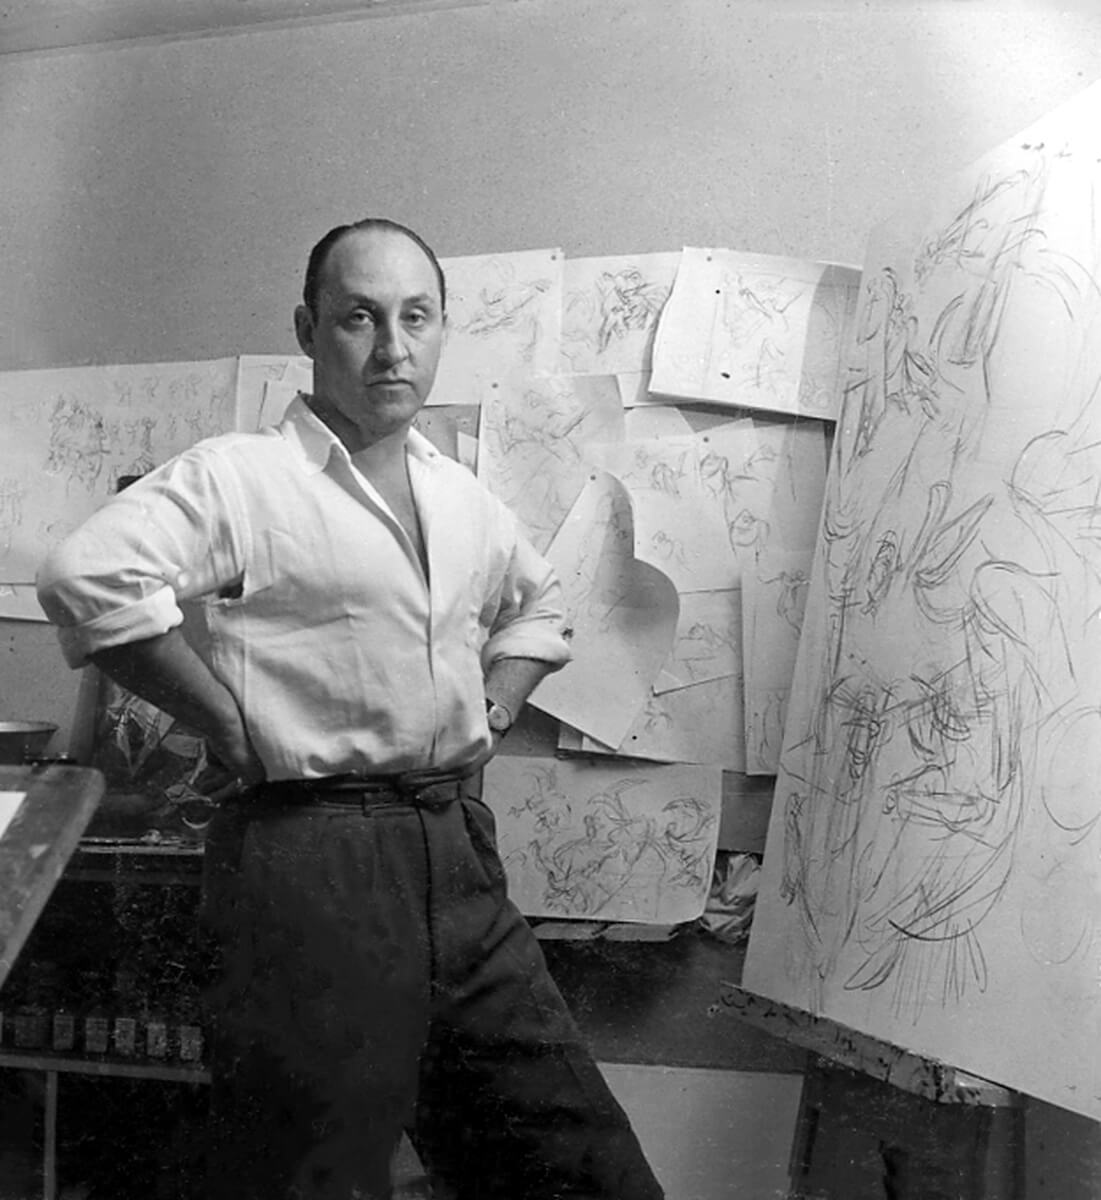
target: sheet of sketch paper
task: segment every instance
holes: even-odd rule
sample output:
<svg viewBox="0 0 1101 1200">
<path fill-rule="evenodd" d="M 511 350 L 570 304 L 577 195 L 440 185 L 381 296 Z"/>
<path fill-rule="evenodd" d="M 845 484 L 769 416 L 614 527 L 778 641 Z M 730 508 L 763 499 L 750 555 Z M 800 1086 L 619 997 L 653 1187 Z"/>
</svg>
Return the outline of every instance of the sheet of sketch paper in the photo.
<svg viewBox="0 0 1101 1200">
<path fill-rule="evenodd" d="M 558 372 L 562 291 L 562 251 L 547 249 L 441 259 L 447 290 L 447 334 L 436 381 L 427 403 L 435 405 L 478 403 L 481 393 L 481 382 L 486 372 L 498 375 L 519 371 L 539 376 Z"/>
<path fill-rule="evenodd" d="M 651 685 L 673 645 L 678 610 L 676 589 L 666 576 L 634 557 L 629 499 L 619 484 L 605 473 L 595 469 L 546 553 L 562 583 L 573 656 L 568 667 L 546 678 L 532 697 L 532 705 L 610 745 L 618 744 L 649 697 Z"/>
<path fill-rule="evenodd" d="M 586 448 L 605 441 L 621 442 L 624 435 L 624 416 L 614 376 L 542 377 L 524 375 L 494 376 L 483 389 L 479 433 L 478 478 L 514 512 L 536 548 L 545 551 L 591 473 L 585 459 Z"/>
<path fill-rule="evenodd" d="M 813 554 L 811 548 L 793 552 L 773 551 L 748 567 L 743 574 L 741 591 L 743 631 L 746 740 L 746 774 L 777 774 L 786 713 L 806 603 Z"/>
<path fill-rule="evenodd" d="M 63 368 L 0 373 L 0 399 L 5 415 L 5 436 L 0 451 L 0 583 L 31 583 L 44 552 L 73 529 L 116 489 L 120 476 L 142 474 L 204 437 L 233 429 L 236 359 L 203 362 Z"/>
<path fill-rule="evenodd" d="M 681 592 L 728 588 L 736 582 L 736 565 L 724 531 L 720 509 L 701 475 L 699 445 L 694 436 L 591 446 L 587 456 L 617 478 L 630 496 L 633 515 L 635 556 L 664 572 Z"/>
<path fill-rule="evenodd" d="M 482 797 L 496 816 L 498 844 L 508 878 L 510 896 L 525 915 L 669 924 L 695 920 L 704 910 L 715 860 L 721 805 L 721 771 L 687 766 L 643 766 L 621 763 L 575 763 L 557 759 L 500 755 L 486 766 Z"/>
<path fill-rule="evenodd" d="M 649 369 L 651 348 L 658 318 L 673 285 L 681 255 L 679 251 L 614 257 L 567 258 L 564 264 L 560 370 L 564 373 L 593 374 L 635 373 Z"/>
<path fill-rule="evenodd" d="M 741 580 L 743 571 L 765 554 L 777 550 L 795 550 L 813 547 L 821 515 L 826 473 L 826 453 L 823 426 L 817 422 L 794 422 L 754 418 L 733 421 L 705 430 L 697 435 L 703 484 L 722 520 L 728 547 L 735 561 L 734 583 Z"/>
<path fill-rule="evenodd" d="M 1101 180 L 1101 89 L 1097 86 L 955 179 L 919 214 L 884 223 L 870 243 L 824 517 L 789 708 L 764 872 L 744 985 L 1097 1119 L 1101 1116 L 1099 961 L 1101 957 L 1101 544 L 1097 537 L 1101 467 L 1101 236 L 1095 200 Z"/>
<path fill-rule="evenodd" d="M 650 391 L 668 396 L 820 418 L 836 418 L 842 339 L 858 295 L 860 272 L 848 267 L 717 249 L 686 248 L 654 341 Z"/>
</svg>

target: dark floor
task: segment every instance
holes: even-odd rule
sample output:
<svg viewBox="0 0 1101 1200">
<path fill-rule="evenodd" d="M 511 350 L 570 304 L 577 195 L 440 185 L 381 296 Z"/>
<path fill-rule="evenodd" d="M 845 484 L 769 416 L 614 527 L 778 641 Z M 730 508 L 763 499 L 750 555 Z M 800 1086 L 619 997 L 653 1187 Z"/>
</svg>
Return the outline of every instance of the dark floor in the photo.
<svg viewBox="0 0 1101 1200">
<path fill-rule="evenodd" d="M 550 970 L 575 1015 L 598 1061 L 799 1073 L 805 1066 L 805 1052 L 724 1012 L 715 1013 L 723 983 L 740 983 L 746 947 L 726 943 L 694 928 L 664 942 L 635 943 L 603 940 L 542 943 Z"/>
</svg>

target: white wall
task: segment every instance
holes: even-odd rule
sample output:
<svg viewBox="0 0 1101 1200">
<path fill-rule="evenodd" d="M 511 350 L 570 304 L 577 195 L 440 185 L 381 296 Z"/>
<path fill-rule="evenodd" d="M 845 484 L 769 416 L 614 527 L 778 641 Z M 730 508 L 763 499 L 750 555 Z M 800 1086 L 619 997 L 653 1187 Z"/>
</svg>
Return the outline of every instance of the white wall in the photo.
<svg viewBox="0 0 1101 1200">
<path fill-rule="evenodd" d="M 1101 15 L 1056 11 L 1052 3 L 841 3 L 836 0 L 523 0 L 513 3 L 183 40 L 0 58 L 0 253 L 5 285 L 0 291 L 0 368 L 110 361 L 152 361 L 293 349 L 290 314 L 307 248 L 333 222 L 373 211 L 395 215 L 418 227 L 446 255 L 559 244 L 570 254 L 630 252 L 715 243 L 763 252 L 859 261 L 868 227 L 911 194 L 1015 132 L 1101 74 Z"/>
</svg>

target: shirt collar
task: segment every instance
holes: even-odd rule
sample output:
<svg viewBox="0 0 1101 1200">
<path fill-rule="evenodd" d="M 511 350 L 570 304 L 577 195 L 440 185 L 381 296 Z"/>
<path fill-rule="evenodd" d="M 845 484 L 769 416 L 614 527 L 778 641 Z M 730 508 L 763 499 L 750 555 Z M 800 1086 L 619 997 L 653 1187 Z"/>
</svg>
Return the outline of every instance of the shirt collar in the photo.
<svg viewBox="0 0 1101 1200">
<path fill-rule="evenodd" d="M 349 458 L 346 448 L 332 431 L 309 407 L 305 393 L 299 392 L 289 406 L 277 428 L 282 437 L 297 448 L 309 474 L 321 473 L 327 466 L 331 456 L 335 451 L 347 462 Z M 416 429 L 410 429 L 406 444 L 408 452 L 419 461 L 428 465 L 434 465 L 441 455 L 435 446 Z"/>
</svg>

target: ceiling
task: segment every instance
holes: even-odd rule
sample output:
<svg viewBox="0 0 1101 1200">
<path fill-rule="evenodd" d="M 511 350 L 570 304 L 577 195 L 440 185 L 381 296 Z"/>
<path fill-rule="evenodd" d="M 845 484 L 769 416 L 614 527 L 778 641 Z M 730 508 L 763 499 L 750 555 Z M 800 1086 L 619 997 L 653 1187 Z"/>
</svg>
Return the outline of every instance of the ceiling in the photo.
<svg viewBox="0 0 1101 1200">
<path fill-rule="evenodd" d="M 285 25 L 329 19 L 378 16 L 479 5 L 513 3 L 517 0 L 0 0 L 0 54 L 25 53 L 139 39 L 188 37 L 271 24 Z"/>
</svg>

